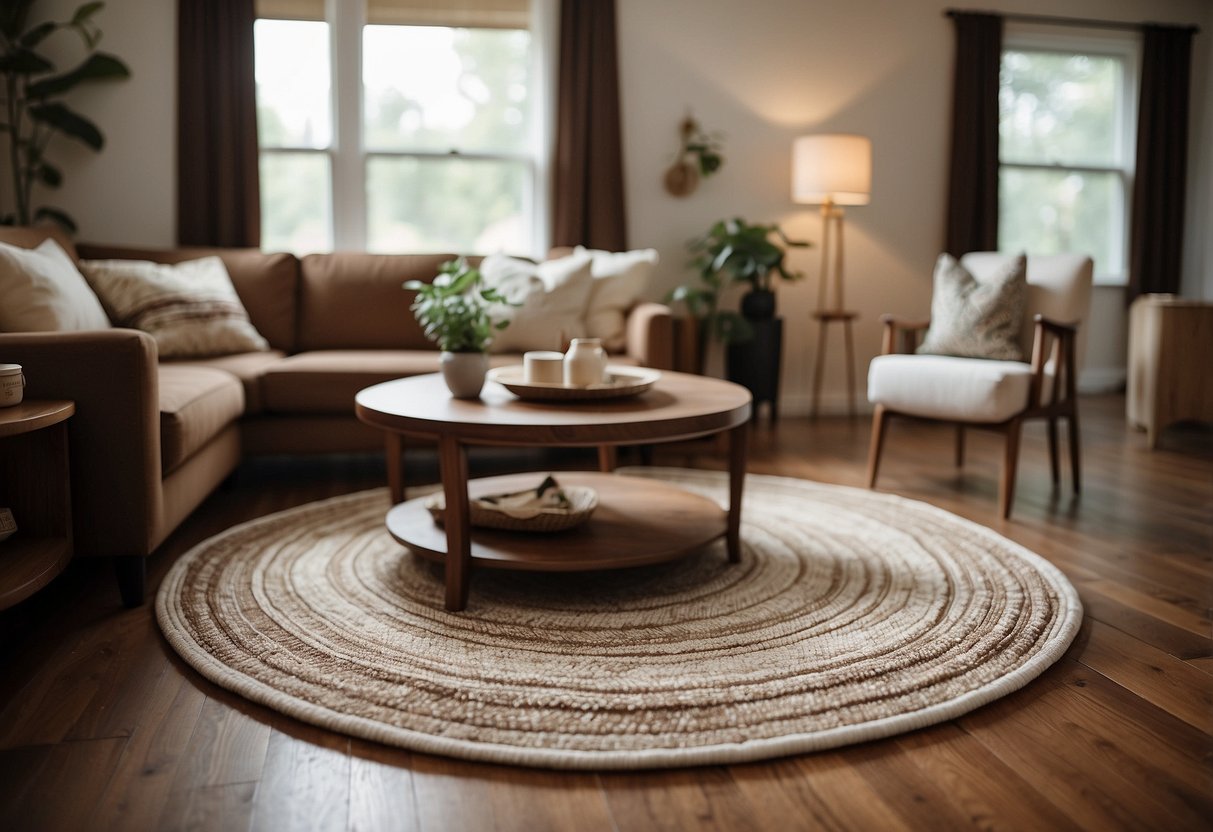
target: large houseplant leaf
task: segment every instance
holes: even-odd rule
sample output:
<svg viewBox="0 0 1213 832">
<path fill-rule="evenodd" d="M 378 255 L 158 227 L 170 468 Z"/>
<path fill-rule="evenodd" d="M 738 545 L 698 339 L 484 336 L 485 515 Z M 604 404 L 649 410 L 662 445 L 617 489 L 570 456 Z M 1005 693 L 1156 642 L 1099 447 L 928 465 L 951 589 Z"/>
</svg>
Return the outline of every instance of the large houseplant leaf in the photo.
<svg viewBox="0 0 1213 832">
<path fill-rule="evenodd" d="M 128 67 L 117 57 L 104 53 L 95 53 L 74 69 L 68 72 L 31 83 L 27 89 L 27 96 L 32 99 L 42 99 L 69 91 L 82 82 L 129 78 L 130 74 Z"/>
<path fill-rule="evenodd" d="M 27 75 L 49 72 L 54 70 L 54 65 L 45 58 L 30 49 L 17 46 L 10 51 L 0 55 L 0 74 Z"/>
<path fill-rule="evenodd" d="M 62 104 L 57 102 L 30 106 L 29 111 L 31 118 L 56 129 L 98 151 L 104 146 L 104 137 L 93 122 Z"/>
</svg>

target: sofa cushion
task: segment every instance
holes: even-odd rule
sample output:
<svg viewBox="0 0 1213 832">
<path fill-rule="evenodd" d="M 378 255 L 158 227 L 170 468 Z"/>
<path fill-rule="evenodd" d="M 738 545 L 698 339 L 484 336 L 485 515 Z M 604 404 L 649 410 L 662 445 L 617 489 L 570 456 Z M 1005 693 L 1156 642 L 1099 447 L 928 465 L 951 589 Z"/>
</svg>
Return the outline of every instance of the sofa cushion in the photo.
<svg viewBox="0 0 1213 832">
<path fill-rule="evenodd" d="M 365 387 L 397 378 L 439 371 L 439 351 L 430 350 L 344 350 L 308 352 L 289 357 L 267 369 L 261 383 L 263 409 L 265 413 L 327 413 L 353 416 L 355 394 Z M 490 356 L 492 366 L 522 363 L 518 355 Z"/>
<path fill-rule="evenodd" d="M 494 321 L 509 320 L 509 326 L 494 336 L 490 349 L 493 353 L 515 353 L 530 350 L 560 350 L 568 340 L 585 336 L 584 315 L 592 287 L 591 258 L 587 253 L 576 253 L 566 257 L 551 259 L 539 264 L 503 255 L 491 255 L 485 258 L 480 268 L 485 287 L 497 290 L 516 306 L 500 305 L 493 310 Z"/>
<path fill-rule="evenodd" d="M 82 258 L 98 260 L 143 260 L 168 264 L 173 264 L 213 255 L 219 256 L 226 267 L 232 282 L 252 324 L 274 349 L 288 351 L 295 349 L 295 335 L 299 288 L 299 261 L 294 255 L 286 253 L 267 254 L 255 249 L 230 249 L 197 247 L 166 250 L 82 244 L 79 248 Z"/>
<path fill-rule="evenodd" d="M 243 386 L 235 376 L 221 370 L 205 367 L 162 364 L 158 370 L 162 476 L 171 473 L 230 424 L 241 416 L 244 410 Z"/>
<path fill-rule="evenodd" d="M 592 287 L 585 313 L 585 325 L 587 336 L 600 338 L 608 350 L 621 350 L 626 344 L 626 314 L 640 299 L 648 287 L 659 259 L 656 249 L 648 249 L 619 252 L 588 249 L 578 246 L 574 251 L 588 254 L 592 259 Z"/>
<path fill-rule="evenodd" d="M 1025 408 L 1028 402 L 1031 372 L 1028 363 L 942 356 L 897 354 L 879 356 L 871 361 L 868 379 L 868 396 L 870 401 L 902 413 L 934 419 L 996 423 L 1004 421 Z"/>
<path fill-rule="evenodd" d="M 21 248 L 32 249 L 36 248 L 48 239 L 54 239 L 73 262 L 79 259 L 76 248 L 67 233 L 53 225 L 30 227 L 0 225 L 0 242 Z"/>
<path fill-rule="evenodd" d="M 32 249 L 0 242 L 0 332 L 72 331 L 110 329 L 110 322 L 98 299 L 77 268 L 73 260 L 53 238 L 48 238 Z"/>
<path fill-rule="evenodd" d="M 108 260 L 81 260 L 81 269 L 103 303 L 112 320 L 119 326 L 141 329 L 155 337 L 161 358 L 185 358 L 221 355 L 268 349 L 268 344 L 252 325 L 222 260 L 215 255 L 175 264 L 162 264 L 149 261 Z"/>
<path fill-rule="evenodd" d="M 184 367 L 208 367 L 229 373 L 241 381 L 244 391 L 246 414 L 260 413 L 263 407 L 261 393 L 261 378 L 265 371 L 285 358 L 285 353 L 274 350 L 270 351 L 243 353 L 199 359 L 177 360 L 165 362 L 165 366 Z"/>
<path fill-rule="evenodd" d="M 304 257 L 301 266 L 301 287 L 298 350 L 427 350 L 435 347 L 425 336 L 410 307 L 416 294 L 401 287 L 408 280 L 432 281 L 442 263 L 456 258 L 450 254 L 412 255 L 380 255 L 343 252 L 334 254 L 315 254 Z"/>
</svg>

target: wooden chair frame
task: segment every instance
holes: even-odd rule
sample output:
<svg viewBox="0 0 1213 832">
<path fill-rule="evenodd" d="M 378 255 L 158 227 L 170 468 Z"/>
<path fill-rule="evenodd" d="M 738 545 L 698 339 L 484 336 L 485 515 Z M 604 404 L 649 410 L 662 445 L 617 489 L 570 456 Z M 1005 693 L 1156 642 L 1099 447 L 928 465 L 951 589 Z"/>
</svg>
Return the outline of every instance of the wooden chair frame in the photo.
<svg viewBox="0 0 1213 832">
<path fill-rule="evenodd" d="M 965 430 L 969 427 L 999 431 L 1005 434 L 1006 440 L 999 494 L 1001 517 L 1009 518 L 1014 497 L 1022 423 L 1029 419 L 1047 419 L 1047 424 L 1052 480 L 1055 486 L 1060 483 L 1057 425 L 1059 419 L 1067 419 L 1071 469 L 1074 494 L 1081 491 L 1080 451 L 1076 388 L 1075 359 L 1076 324 L 1057 322 L 1038 314 L 1034 318 L 1034 329 L 1028 406 L 1024 410 L 1001 423 L 981 423 L 934 419 L 896 411 L 878 404 L 874 411 L 868 470 L 868 488 L 875 488 L 888 423 L 891 417 L 897 416 L 956 424 L 957 430 L 955 460 L 957 467 L 963 466 L 965 451 Z M 886 314 L 880 319 L 884 327 L 881 354 L 913 353 L 921 335 L 929 325 L 929 320 L 907 321 Z M 1051 382 L 1048 401 L 1042 405 L 1045 384 Z M 1051 380 L 1045 372 L 1050 364 L 1054 370 Z"/>
</svg>

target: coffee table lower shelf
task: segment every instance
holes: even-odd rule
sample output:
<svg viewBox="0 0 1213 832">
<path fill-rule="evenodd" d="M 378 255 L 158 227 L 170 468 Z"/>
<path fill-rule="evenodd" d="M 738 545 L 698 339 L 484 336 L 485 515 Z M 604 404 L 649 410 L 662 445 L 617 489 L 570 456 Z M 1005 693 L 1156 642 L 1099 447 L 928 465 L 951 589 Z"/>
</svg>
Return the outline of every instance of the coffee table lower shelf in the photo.
<svg viewBox="0 0 1213 832">
<path fill-rule="evenodd" d="M 579 571 L 626 568 L 663 562 L 683 557 L 726 535 L 728 514 L 716 502 L 667 483 L 644 478 L 589 472 L 555 472 L 561 484 L 589 486 L 599 494 L 599 505 L 589 520 L 570 530 L 547 534 L 473 528 L 471 532 L 472 564 L 477 568 L 543 571 Z M 448 540 L 444 528 L 434 521 L 421 497 L 401 503 L 388 512 L 385 524 L 394 538 L 420 556 L 444 562 Z M 533 473 L 471 480 L 468 485 L 469 496 L 515 491 L 537 486 L 546 473 Z"/>
</svg>

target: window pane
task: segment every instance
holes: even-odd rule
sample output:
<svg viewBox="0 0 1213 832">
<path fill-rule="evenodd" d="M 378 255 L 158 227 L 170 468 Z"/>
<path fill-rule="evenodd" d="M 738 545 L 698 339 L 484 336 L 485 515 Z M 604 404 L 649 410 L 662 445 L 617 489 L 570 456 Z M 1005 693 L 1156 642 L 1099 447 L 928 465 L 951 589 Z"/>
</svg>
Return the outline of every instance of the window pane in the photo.
<svg viewBox="0 0 1213 832">
<path fill-rule="evenodd" d="M 517 30 L 457 29 L 444 27 L 367 25 L 363 37 L 364 145 L 370 150 L 414 150 L 480 152 L 524 152 L 530 144 L 529 89 L 529 32 Z"/>
<path fill-rule="evenodd" d="M 330 66 L 328 25 L 322 22 L 260 19 L 255 22 L 255 67 L 259 141 L 261 147 L 289 147 L 328 148 L 332 139 L 332 121 L 330 105 Z"/>
<path fill-rule="evenodd" d="M 1123 61 L 1117 57 L 1066 53 L 1006 50 L 1002 57 L 1000 80 L 1000 155 L 1003 160 L 1034 163 L 1081 165 L 1116 165 L 1122 162 L 1118 105 L 1123 81 Z"/>
<path fill-rule="evenodd" d="M 375 252 L 448 252 L 484 254 L 502 251 L 522 255 L 531 254 L 531 227 L 526 195 L 530 192 L 528 165 L 516 161 L 371 157 L 367 166 L 368 220 L 368 249 Z"/>
<path fill-rule="evenodd" d="M 284 153 L 262 152 L 260 159 L 262 231 L 262 249 L 268 251 L 289 251 L 300 253 L 332 250 L 330 164 L 328 154 L 294 152 Z"/>
<path fill-rule="evenodd" d="M 1122 179 L 1117 173 L 1080 173 L 1046 170 L 1031 170 L 1003 167 L 1000 172 L 999 245 L 1000 250 L 1021 250 L 1034 254 L 1046 254 L 1072 252 L 1090 254 L 1095 260 L 1097 271 L 1103 277 L 1124 275 L 1125 271 L 1123 247 L 1125 216 Z"/>
</svg>

